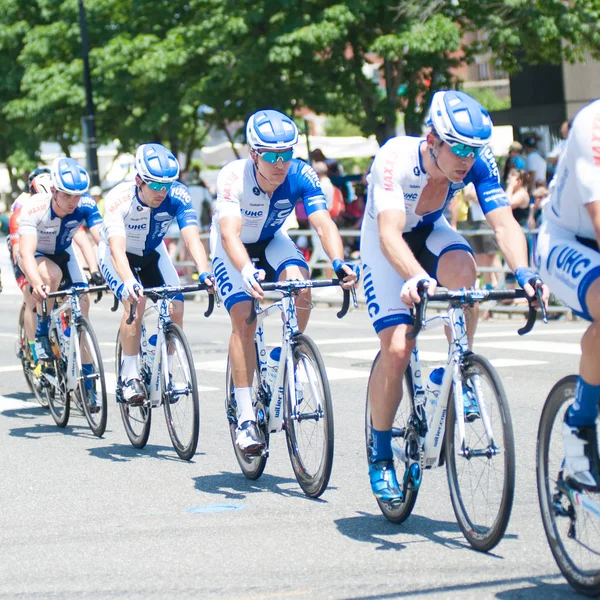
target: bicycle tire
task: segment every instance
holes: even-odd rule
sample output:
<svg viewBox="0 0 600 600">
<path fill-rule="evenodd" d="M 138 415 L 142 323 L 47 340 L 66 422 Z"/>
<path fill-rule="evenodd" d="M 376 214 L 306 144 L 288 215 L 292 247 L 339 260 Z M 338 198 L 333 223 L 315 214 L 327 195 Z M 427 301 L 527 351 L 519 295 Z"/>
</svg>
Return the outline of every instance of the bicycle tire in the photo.
<svg viewBox="0 0 600 600">
<path fill-rule="evenodd" d="M 40 377 L 35 374 L 35 370 L 38 368 L 41 376 L 42 365 L 36 365 L 32 370 L 32 366 L 28 339 L 25 331 L 24 322 L 25 304 L 23 303 L 20 310 L 18 324 L 18 355 L 21 361 L 22 366 L 25 379 L 30 390 L 39 404 L 44 408 L 48 408 L 48 401 L 43 389 Z"/>
<path fill-rule="evenodd" d="M 45 363 L 42 372 L 54 377 L 58 387 L 46 382 L 44 389 L 48 403 L 49 410 L 56 424 L 60 428 L 64 428 L 68 423 L 70 412 L 70 393 L 66 388 L 66 367 L 65 360 L 61 357 L 54 356 L 52 360 Z M 49 333 L 50 343 L 53 348 L 57 345 L 55 329 L 51 329 Z"/>
<path fill-rule="evenodd" d="M 231 374 L 229 357 L 228 355 L 226 371 L 226 395 L 225 406 L 230 432 L 230 436 L 236 459 L 244 476 L 250 480 L 257 480 L 263 473 L 268 459 L 269 436 L 266 413 L 262 419 L 257 418 L 257 425 L 260 427 L 265 438 L 266 447 L 264 452 L 259 455 L 247 455 L 240 451 L 235 442 L 236 438 L 237 417 L 234 393 L 234 386 Z M 259 372 L 257 366 L 255 371 L 255 375 L 253 381 L 253 401 L 262 403 L 265 395 L 261 385 Z M 266 406 L 263 410 L 267 410 Z"/>
<path fill-rule="evenodd" d="M 499 376 L 489 361 L 480 355 L 469 353 L 463 357 L 461 371 L 463 383 L 472 381 L 482 394 L 484 381 L 497 405 L 492 407 L 487 395 L 484 400 L 495 437 L 494 442 L 501 451 L 500 455 L 462 457 L 455 444 L 456 412 L 452 386 L 449 394 L 445 438 L 445 454 L 447 462 L 447 474 L 452 504 L 459 527 L 470 545 L 478 551 L 487 552 L 500 542 L 508 526 L 514 498 L 515 478 L 515 454 L 513 428 L 507 398 Z M 488 446 L 475 447 L 474 443 L 488 443 L 482 417 L 480 417 L 470 422 L 465 422 L 465 444 L 472 452 L 485 450 Z M 492 482 L 499 480 L 496 475 L 499 464 L 503 464 L 502 487 L 501 492 L 492 498 L 488 493 Z M 469 480 L 471 484 L 462 483 L 478 466 L 482 467 L 482 473 Z M 487 506 L 481 511 L 483 500 L 493 500 L 497 507 L 492 510 Z M 476 495 L 470 502 L 466 495 L 472 491 Z M 473 379 L 478 374 L 479 380 Z"/>
<path fill-rule="evenodd" d="M 149 403 L 139 406 L 133 406 L 123 402 L 119 402 L 119 407 L 126 434 L 131 444 L 136 448 L 140 449 L 144 448 L 147 443 L 150 434 L 152 413 Z M 118 383 L 119 380 L 119 371 L 121 362 L 122 348 L 120 341 L 120 331 L 117 334 L 115 358 L 116 356 L 115 369 Z"/>
<path fill-rule="evenodd" d="M 317 498 L 324 492 L 330 479 L 333 462 L 334 444 L 334 425 L 331 393 L 323 359 L 314 341 L 304 334 L 297 334 L 292 341 L 292 349 L 295 374 L 301 381 L 303 388 L 303 401 L 293 409 L 298 399 L 289 397 L 289 388 L 288 379 L 290 374 L 286 371 L 284 379 L 284 410 L 285 428 L 288 451 L 293 471 L 300 486 L 307 496 Z M 314 453 L 311 446 L 314 441 L 317 447 Z M 313 395 L 313 389 L 317 390 L 317 399 Z M 306 441 L 308 445 L 307 450 L 302 449 Z M 308 381 L 313 378 L 313 387 Z M 294 384 L 298 380 L 294 376 Z M 310 428 L 311 423 L 317 425 Z"/>
<path fill-rule="evenodd" d="M 406 427 L 408 417 L 414 409 L 413 392 L 409 365 L 403 380 L 406 385 L 407 394 L 403 394 L 403 399 L 397 411 L 392 429 L 393 435 L 393 444 L 397 444 L 404 454 L 404 437 L 400 434 Z M 405 491 L 403 502 L 398 505 L 392 505 L 377 499 L 378 506 L 386 519 L 395 524 L 399 524 L 405 521 L 413 511 L 418 495 L 419 489 L 409 489 Z M 371 431 L 372 427 L 370 401 L 370 385 L 374 370 L 380 359 L 380 352 L 378 352 L 373 362 L 368 381 L 365 412 L 365 434 L 367 458 L 369 465 L 372 445 L 372 436 Z M 398 459 L 399 453 L 394 452 L 394 465 L 398 481 L 403 483 L 406 469 L 406 463 Z"/>
<path fill-rule="evenodd" d="M 190 379 L 185 382 L 187 393 L 185 398 L 181 395 L 173 397 L 174 378 L 166 365 L 161 365 L 161 374 L 169 371 L 169 385 L 172 389 L 164 389 L 164 377 L 161 376 L 164 412 L 168 430 L 174 449 L 182 460 L 191 460 L 196 451 L 199 439 L 200 415 L 198 388 L 193 357 L 187 338 L 181 328 L 176 323 L 169 323 L 165 335 L 165 342 L 168 353 L 170 344 L 173 343 L 179 361 L 184 360 L 186 364 L 179 362 L 183 376 Z M 188 434 L 184 433 L 183 421 L 185 416 L 189 416 L 190 425 Z M 171 371 L 175 369 L 175 353 L 172 359 Z M 183 352 L 183 357 L 179 357 L 178 344 Z M 192 401 L 184 404 L 186 400 Z M 182 386 L 174 386 L 178 389 Z"/>
<path fill-rule="evenodd" d="M 536 470 L 538 494 L 543 525 L 550 548 L 557 564 L 570 585 L 580 594 L 595 597 L 600 595 L 600 545 L 594 550 L 589 550 L 590 541 L 580 541 L 580 534 L 586 535 L 586 526 L 596 529 L 596 537 L 600 538 L 597 516 L 587 521 L 588 516 L 586 511 L 578 507 L 577 502 L 556 485 L 561 480 L 562 462 L 564 451 L 560 428 L 569 402 L 574 398 L 577 376 L 571 374 L 557 382 L 550 392 L 542 410 L 538 432 L 536 455 Z M 586 567 L 578 564 L 590 561 L 596 563 Z M 556 448 L 552 444 L 552 437 L 557 439 Z M 598 503 L 598 494 L 594 494 L 594 500 Z M 574 556 L 579 551 L 580 557 Z"/>
<path fill-rule="evenodd" d="M 77 324 L 77 332 L 79 336 L 80 357 L 83 363 L 84 344 L 81 336 L 86 336 L 85 343 L 88 347 L 88 351 L 91 355 L 95 378 L 91 380 L 91 387 L 86 386 L 86 381 L 81 379 L 78 387 L 78 391 L 85 416 L 91 430 L 97 437 L 102 437 L 106 429 L 108 404 L 107 397 L 105 375 L 100 347 L 95 333 L 88 319 L 82 317 Z M 89 395 L 91 390 L 94 395 Z"/>
</svg>

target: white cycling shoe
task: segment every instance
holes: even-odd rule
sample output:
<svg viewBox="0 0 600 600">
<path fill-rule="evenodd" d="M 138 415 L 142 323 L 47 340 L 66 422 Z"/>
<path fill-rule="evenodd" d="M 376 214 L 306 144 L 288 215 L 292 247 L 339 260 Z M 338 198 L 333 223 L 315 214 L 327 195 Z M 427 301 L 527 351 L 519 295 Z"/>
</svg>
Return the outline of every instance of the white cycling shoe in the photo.
<svg viewBox="0 0 600 600">
<path fill-rule="evenodd" d="M 562 426 L 562 432 L 565 454 L 563 465 L 564 477 L 566 481 L 589 491 L 600 491 L 600 468 L 598 454 L 598 447 L 595 426 L 577 427 L 571 426 L 564 422 Z"/>
<path fill-rule="evenodd" d="M 237 447 L 245 454 L 250 455 L 260 454 L 265 446 L 265 442 L 262 433 L 257 425 L 254 421 L 247 420 L 236 428 L 236 438 L 235 442 Z"/>
</svg>

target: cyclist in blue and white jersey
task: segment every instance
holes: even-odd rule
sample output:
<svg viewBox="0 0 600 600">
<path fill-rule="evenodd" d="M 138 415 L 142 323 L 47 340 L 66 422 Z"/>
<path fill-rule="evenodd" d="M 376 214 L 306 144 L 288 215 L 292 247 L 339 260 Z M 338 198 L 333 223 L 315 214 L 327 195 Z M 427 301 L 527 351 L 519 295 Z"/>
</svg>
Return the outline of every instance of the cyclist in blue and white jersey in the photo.
<svg viewBox="0 0 600 600">
<path fill-rule="evenodd" d="M 581 341 L 582 353 L 575 400 L 566 413 L 562 431 L 565 451 L 564 476 L 573 483 L 592 490 L 600 490 L 600 471 L 596 425 L 600 395 L 600 124 L 600 99 L 585 107 L 576 115 L 550 187 L 550 198 L 544 209 L 545 222 L 538 235 L 536 258 L 540 274 L 559 298 L 577 314 L 591 322 Z"/>
<path fill-rule="evenodd" d="M 176 181 L 179 174 L 179 164 L 175 156 L 162 145 L 155 143 L 139 145 L 135 159 L 136 174 L 135 181 L 122 182 L 105 196 L 104 225 L 98 251 L 102 273 L 114 293 L 125 304 L 120 330 L 120 338 L 123 350 L 119 381 L 124 399 L 131 404 L 143 401 L 145 394 L 138 367 L 138 354 L 141 336 L 141 325 L 145 304 L 142 287 L 166 286 L 180 286 L 178 274 L 169 256 L 163 239 L 172 221 L 177 221 L 184 241 L 200 275 L 200 282 L 211 285 L 206 253 L 200 239 L 197 219 L 187 187 Z M 171 309 L 171 316 L 174 322 L 183 326 L 183 295 L 175 296 Z M 131 301 L 138 301 L 136 318 L 130 326 L 126 322 Z"/>
<path fill-rule="evenodd" d="M 391 431 L 393 420 L 401 399 L 403 378 L 415 342 L 406 340 L 406 333 L 413 326 L 409 307 L 418 300 L 417 283 L 423 280 L 429 281 L 429 292 L 433 293 L 438 281 L 445 287 L 454 289 L 473 286 L 476 278 L 476 266 L 470 246 L 460 234 L 452 229 L 443 214 L 443 210 L 458 191 L 470 183 L 474 185 L 480 205 L 508 264 L 528 294 L 535 294 L 531 283 L 540 279 L 528 267 L 526 240 L 520 227 L 513 217 L 507 198 L 500 185 L 497 165 L 488 144 L 492 131 L 492 123 L 486 110 L 465 93 L 451 90 L 435 92 L 431 103 L 427 137 L 403 136 L 392 138 L 377 152 L 368 177 L 368 197 L 362 228 L 360 253 L 363 262 L 364 284 L 368 312 L 381 344 L 380 359 L 371 378 L 370 390 L 374 444 L 369 472 L 373 494 L 383 501 L 397 502 L 402 495 L 393 469 Z M 471 345 L 476 325 L 476 311 L 467 310 L 467 331 Z M 466 418 L 475 419 L 480 413 L 474 404 L 465 406 Z"/>
<path fill-rule="evenodd" d="M 252 298 L 262 298 L 264 294 L 259 282 L 263 280 L 304 279 L 309 277 L 308 266 L 301 253 L 281 227 L 294 208 L 298 200 L 302 200 L 311 226 L 317 231 L 325 251 L 332 261 L 336 272 L 345 282 L 343 287 L 348 288 L 357 284 L 358 269 L 344 262 L 343 244 L 336 226 L 330 216 L 317 175 L 310 165 L 293 157 L 293 150 L 298 140 L 298 129 L 290 118 L 276 110 L 261 110 L 252 115 L 247 121 L 246 134 L 251 158 L 233 161 L 222 169 L 217 179 L 217 197 L 211 230 L 211 248 L 216 282 L 232 322 L 229 353 L 238 414 L 236 445 L 247 454 L 259 453 L 266 443 L 256 426 L 251 387 L 255 366 L 254 333 L 256 324 L 248 325 L 245 320 L 250 315 Z M 306 289 L 298 297 L 298 322 L 301 332 L 306 328 L 310 311 L 310 290 Z"/>
<path fill-rule="evenodd" d="M 81 196 L 89 188 L 89 175 L 73 158 L 58 157 L 51 166 L 51 182 L 50 191 L 33 195 L 21 209 L 19 221 L 19 265 L 30 284 L 33 296 L 38 303 L 35 353 L 37 359 L 48 360 L 52 355 L 48 337 L 49 329 L 49 318 L 42 319 L 41 300 L 47 297 L 47 293 L 57 291 L 62 282 L 64 287 L 87 285 L 87 281 L 73 251 L 72 242 L 84 222 L 95 240 L 99 242 L 99 229 L 102 219 L 94 202 Z M 98 285 L 103 282 L 94 252 L 87 236 L 83 234 L 78 236 L 78 244 L 91 272 L 91 282 Z M 84 295 L 81 299 L 81 309 L 86 317 L 89 312 L 89 299 Z M 48 313 L 53 305 L 53 299 L 48 299 Z"/>
</svg>

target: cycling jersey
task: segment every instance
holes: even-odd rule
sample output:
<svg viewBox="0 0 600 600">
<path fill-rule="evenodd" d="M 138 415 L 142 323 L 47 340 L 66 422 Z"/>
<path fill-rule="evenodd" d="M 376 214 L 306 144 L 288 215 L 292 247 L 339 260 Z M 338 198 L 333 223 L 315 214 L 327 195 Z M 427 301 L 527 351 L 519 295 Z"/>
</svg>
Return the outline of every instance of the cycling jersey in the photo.
<svg viewBox="0 0 600 600">
<path fill-rule="evenodd" d="M 245 244 L 265 241 L 273 238 L 293 210 L 298 200 L 302 200 L 307 216 L 319 210 L 327 210 L 327 204 L 317 175 L 310 165 L 298 159 L 292 159 L 286 179 L 270 196 L 259 187 L 253 162 L 248 159 L 241 159 L 228 164 L 220 171 L 217 182 L 217 196 L 213 220 L 213 228 L 220 233 L 219 220 L 224 217 L 233 216 L 242 218 L 241 241 Z"/>
<path fill-rule="evenodd" d="M 429 175 L 425 172 L 419 147 L 425 142 L 425 138 L 406 136 L 399 136 L 391 139 L 378 151 L 367 178 L 368 186 L 368 196 L 363 224 L 363 228 L 377 229 L 377 217 L 380 212 L 389 209 L 398 209 L 406 211 L 406 223 L 404 231 L 411 231 L 435 222 L 442 215 L 445 208 L 457 192 L 470 183 L 474 184 L 479 202 L 484 214 L 502 206 L 509 206 L 508 199 L 500 184 L 498 168 L 490 147 L 485 147 L 480 153 L 463 181 L 457 183 L 449 182 L 447 195 L 442 205 L 435 211 L 422 215 L 416 213 L 419 200 L 423 191 L 429 180 Z"/>
<path fill-rule="evenodd" d="M 160 245 L 173 219 L 176 218 L 180 229 L 190 226 L 199 226 L 187 187 L 179 182 L 175 182 L 168 192 L 162 203 L 156 208 L 151 208 L 142 202 L 138 195 L 139 191 L 137 185 L 133 182 L 123 182 L 111 190 L 105 198 L 105 213 L 102 237 L 107 242 L 113 236 L 126 238 L 126 252 L 139 256 L 147 255 Z"/>
<path fill-rule="evenodd" d="M 550 199 L 543 209 L 546 220 L 578 236 L 590 239 L 596 239 L 592 222 L 585 205 L 595 201 L 600 201 L 600 100 L 596 100 L 582 109 L 575 118 L 563 152 L 557 166 L 556 173 L 550 185 Z"/>
<path fill-rule="evenodd" d="M 21 209 L 19 225 L 19 236 L 28 234 L 37 236 L 37 252 L 52 255 L 59 254 L 71 246 L 72 239 L 80 225 L 84 223 L 90 228 L 102 223 L 102 219 L 94 201 L 83 197 L 81 198 L 77 207 L 72 213 L 60 218 L 52 209 L 52 193 L 46 193 L 33 195 Z"/>
</svg>

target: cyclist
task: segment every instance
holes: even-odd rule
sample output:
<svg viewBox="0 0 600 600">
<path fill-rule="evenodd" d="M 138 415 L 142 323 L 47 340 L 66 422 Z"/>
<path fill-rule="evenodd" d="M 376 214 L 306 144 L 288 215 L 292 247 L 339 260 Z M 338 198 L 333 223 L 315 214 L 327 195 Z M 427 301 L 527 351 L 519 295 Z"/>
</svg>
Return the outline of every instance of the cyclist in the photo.
<svg viewBox="0 0 600 600">
<path fill-rule="evenodd" d="M 258 281 L 309 278 L 309 270 L 301 252 L 281 228 L 298 200 L 302 200 L 310 223 L 317 232 L 338 276 L 344 279 L 344 288 L 350 288 L 357 283 L 358 268 L 343 261 L 343 245 L 338 231 L 330 216 L 317 174 L 310 165 L 293 157 L 294 146 L 298 143 L 298 129 L 290 118 L 276 110 L 260 110 L 248 118 L 246 129 L 247 142 L 250 148 L 250 158 L 233 161 L 220 171 L 217 182 L 217 197 L 211 230 L 211 248 L 216 281 L 231 319 L 232 329 L 229 345 L 229 352 L 238 416 L 236 444 L 246 454 L 258 454 L 266 443 L 256 425 L 251 388 L 255 364 L 254 335 L 256 324 L 248 325 L 245 320 L 250 315 L 252 298 L 260 299 L 265 295 Z M 312 296 L 307 288 L 298 297 L 298 324 L 301 331 L 306 328 Z"/>
<path fill-rule="evenodd" d="M 372 491 L 377 498 L 394 503 L 402 499 L 392 461 L 391 427 L 401 399 L 403 378 L 415 342 L 406 340 L 406 334 L 412 325 L 410 306 L 419 301 L 417 282 L 428 281 L 430 295 L 438 283 L 453 289 L 473 286 L 476 278 L 476 266 L 470 246 L 460 234 L 452 229 L 442 213 L 455 194 L 469 183 L 473 183 L 482 209 L 508 264 L 514 271 L 519 283 L 529 295 L 535 294 L 531 282 L 538 283 L 539 277 L 528 268 L 526 241 L 522 230 L 514 219 L 505 193 L 500 186 L 497 166 L 492 151 L 487 145 L 491 138 L 492 124 L 487 111 L 468 95 L 459 91 L 447 90 L 434 93 L 427 123 L 429 130 L 425 137 L 400 136 L 391 139 L 377 152 L 368 177 L 368 198 L 362 228 L 360 253 L 363 262 L 364 284 L 368 313 L 381 343 L 380 359 L 371 378 L 373 446 L 369 469 Z M 467 331 L 471 345 L 476 325 L 476 311 L 468 311 Z M 465 401 L 465 415 L 470 420 L 478 418 L 479 412 L 475 402 Z M 549 291 L 544 288 L 544 302 Z"/>
<path fill-rule="evenodd" d="M 78 233 L 82 223 L 86 223 L 95 240 L 99 240 L 99 226 L 102 220 L 94 203 L 81 197 L 89 185 L 89 175 L 73 158 L 59 157 L 52 163 L 49 189 L 32 196 L 21 209 L 19 220 L 19 265 L 31 287 L 31 293 L 38 304 L 37 311 L 36 343 L 35 347 L 36 359 L 47 360 L 52 356 L 48 335 L 49 329 L 49 317 L 43 320 L 40 302 L 50 292 L 58 291 L 59 287 L 86 286 L 87 281 L 73 251 L 72 242 L 76 234 L 91 273 L 91 283 L 99 285 L 103 282 L 92 247 L 85 233 Z M 81 299 L 82 312 L 87 316 L 89 312 L 89 299 L 84 295 Z M 52 308 L 54 300 L 48 299 L 48 313 Z"/>
<path fill-rule="evenodd" d="M 596 433 L 600 387 L 600 258 L 598 243 L 600 239 L 600 123 L 600 100 L 596 100 L 582 109 L 575 118 L 550 187 L 550 200 L 543 208 L 545 221 L 538 236 L 536 258 L 540 274 L 549 284 L 556 295 L 577 314 L 591 322 L 581 341 L 582 353 L 575 398 L 566 413 L 562 430 L 565 454 L 564 477 L 571 482 L 584 488 L 594 490 L 600 489 L 600 471 Z"/>
<path fill-rule="evenodd" d="M 123 352 L 119 383 L 125 402 L 139 404 L 145 399 L 144 387 L 140 379 L 138 360 L 141 336 L 141 325 L 145 304 L 142 286 L 151 287 L 164 285 L 175 286 L 180 285 L 176 269 L 170 259 L 163 239 L 173 219 L 177 220 L 183 239 L 200 275 L 200 282 L 212 285 L 207 266 L 207 256 L 200 239 L 197 220 L 187 187 L 176 181 L 179 174 L 179 164 L 175 156 L 161 144 L 151 143 L 138 146 L 135 158 L 136 176 L 134 182 L 126 181 L 113 188 L 105 198 L 105 218 L 101 242 L 98 250 L 102 273 L 115 294 L 125 305 L 120 330 L 120 336 Z M 183 326 L 183 295 L 174 296 L 171 308 L 172 321 Z M 139 302 L 135 321 L 130 326 L 126 322 L 132 301 Z"/>
</svg>

